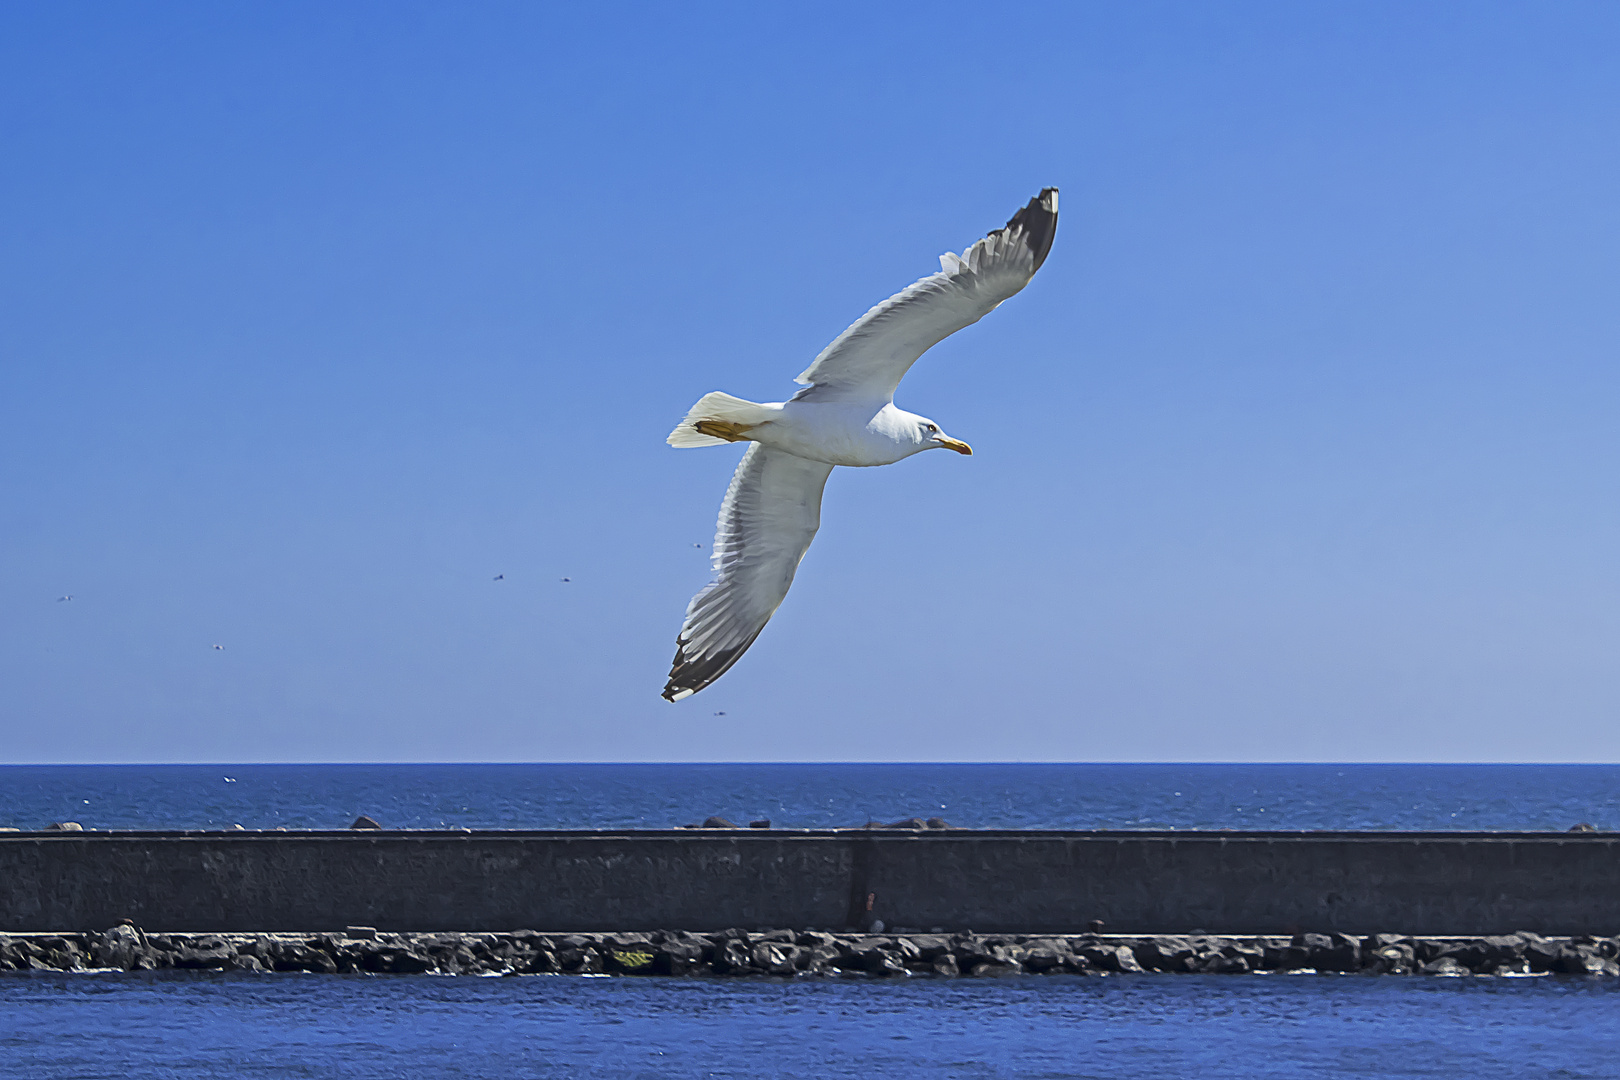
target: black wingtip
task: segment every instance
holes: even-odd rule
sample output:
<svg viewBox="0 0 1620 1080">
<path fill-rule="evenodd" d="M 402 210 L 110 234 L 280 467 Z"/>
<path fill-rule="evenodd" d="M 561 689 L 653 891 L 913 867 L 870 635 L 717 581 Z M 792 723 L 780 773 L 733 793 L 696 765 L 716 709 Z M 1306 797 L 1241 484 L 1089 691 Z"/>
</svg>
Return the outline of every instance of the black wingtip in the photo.
<svg viewBox="0 0 1620 1080">
<path fill-rule="evenodd" d="M 1007 223 L 1007 229 L 1021 228 L 1034 259 L 1034 269 L 1038 270 L 1045 261 L 1054 241 L 1058 215 L 1058 187 L 1046 187 L 1036 196 Z"/>
<path fill-rule="evenodd" d="M 758 637 L 758 630 L 741 644 L 706 656 L 689 657 L 686 652 L 687 641 L 678 639 L 676 653 L 667 684 L 660 696 L 672 703 L 686 698 L 710 685 L 734 665 Z"/>
</svg>

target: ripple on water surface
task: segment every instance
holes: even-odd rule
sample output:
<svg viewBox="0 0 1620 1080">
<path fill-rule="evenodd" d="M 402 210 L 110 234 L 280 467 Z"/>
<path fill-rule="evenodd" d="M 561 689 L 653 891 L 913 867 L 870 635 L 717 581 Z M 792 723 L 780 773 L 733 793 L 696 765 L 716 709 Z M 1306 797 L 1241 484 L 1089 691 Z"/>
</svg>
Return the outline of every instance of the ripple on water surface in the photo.
<svg viewBox="0 0 1620 1080">
<path fill-rule="evenodd" d="M 34 975 L 0 976 L 0 1076 L 52 1080 L 110 1077 L 500 1077 L 820 1078 L 1241 1077 L 1250 1080 L 1302 1077 L 1616 1077 L 1620 1040 L 1617 980 L 1208 977 L 1029 978 L 994 981 L 687 981 L 546 977 L 491 979 L 405 977 Z"/>
</svg>

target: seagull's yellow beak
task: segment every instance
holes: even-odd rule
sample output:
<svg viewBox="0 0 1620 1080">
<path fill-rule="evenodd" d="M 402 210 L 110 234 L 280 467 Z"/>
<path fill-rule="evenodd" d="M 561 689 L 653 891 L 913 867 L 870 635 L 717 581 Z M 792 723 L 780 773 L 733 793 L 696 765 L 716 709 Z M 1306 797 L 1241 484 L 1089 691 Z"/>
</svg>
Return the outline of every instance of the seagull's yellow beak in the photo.
<svg viewBox="0 0 1620 1080">
<path fill-rule="evenodd" d="M 934 438 L 942 447 L 955 451 L 961 454 L 971 456 L 973 452 L 971 447 L 964 442 L 943 435 L 939 435 Z"/>
</svg>

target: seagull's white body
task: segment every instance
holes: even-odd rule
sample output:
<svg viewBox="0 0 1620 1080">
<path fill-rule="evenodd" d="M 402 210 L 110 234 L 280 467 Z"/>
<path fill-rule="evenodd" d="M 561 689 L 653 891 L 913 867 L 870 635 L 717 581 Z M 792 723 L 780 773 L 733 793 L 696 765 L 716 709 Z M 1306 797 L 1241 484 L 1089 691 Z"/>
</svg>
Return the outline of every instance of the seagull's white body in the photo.
<svg viewBox="0 0 1620 1080">
<path fill-rule="evenodd" d="M 916 453 L 942 445 L 926 437 L 926 419 L 900 409 L 887 402 L 874 409 L 873 403 L 792 401 L 757 405 L 750 425 L 756 429 L 743 437 L 772 449 L 833 466 L 866 467 L 892 464 Z"/>
<path fill-rule="evenodd" d="M 971 455 L 968 445 L 946 435 L 935 422 L 896 407 L 892 398 L 903 375 L 922 353 L 948 335 L 978 320 L 1027 284 L 1050 251 L 1057 220 L 1057 189 L 1048 187 L 1007 223 L 962 253 L 941 255 L 941 269 L 874 307 L 830 344 L 796 380 L 806 387 L 785 403 L 754 403 L 715 391 L 699 400 L 667 439 L 670 445 L 681 448 L 745 441 L 753 442 L 736 471 L 722 505 L 712 557 L 716 578 L 689 603 L 664 697 L 674 702 L 704 688 L 722 675 L 752 643 L 786 595 L 798 565 L 818 529 L 822 492 L 833 467 L 886 466 L 928 449 L 945 448 Z"/>
</svg>

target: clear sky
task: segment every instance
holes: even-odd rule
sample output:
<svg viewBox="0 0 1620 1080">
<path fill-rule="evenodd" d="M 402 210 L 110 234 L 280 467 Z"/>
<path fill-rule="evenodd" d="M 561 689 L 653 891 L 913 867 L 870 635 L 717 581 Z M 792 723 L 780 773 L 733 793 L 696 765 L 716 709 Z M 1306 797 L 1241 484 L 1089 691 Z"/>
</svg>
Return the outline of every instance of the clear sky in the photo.
<svg viewBox="0 0 1620 1080">
<path fill-rule="evenodd" d="M 583 5 L 278 1 L 271 3 L 5 3 L 0 12 L 0 722 L 4 761 L 383 760 L 1615 760 L 1620 757 L 1620 64 L 1620 8 L 1611 3 L 1216 3 Z M 704 391 L 780 401 L 807 360 L 867 307 L 927 272 L 1054 183 L 1064 211 L 1053 255 L 1029 289 L 922 359 L 898 396 L 976 449 L 832 475 L 820 533 L 785 604 L 750 653 L 716 686 L 674 706 L 659 699 L 684 604 L 704 582 L 716 508 L 740 448 L 674 451 L 662 439 Z"/>
</svg>

